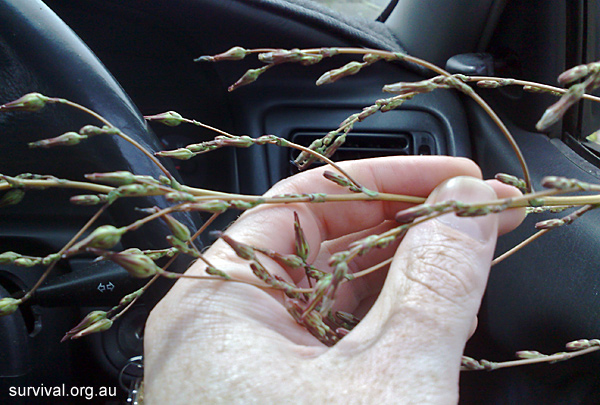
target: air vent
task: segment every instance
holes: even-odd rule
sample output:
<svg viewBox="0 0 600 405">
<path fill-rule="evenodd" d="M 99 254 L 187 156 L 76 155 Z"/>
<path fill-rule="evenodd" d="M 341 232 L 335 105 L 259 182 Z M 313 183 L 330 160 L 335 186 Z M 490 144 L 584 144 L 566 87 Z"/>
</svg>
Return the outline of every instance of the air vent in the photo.
<svg viewBox="0 0 600 405">
<path fill-rule="evenodd" d="M 386 134 L 354 133 L 348 134 L 346 141 L 336 152 L 333 156 L 333 160 L 338 161 L 377 157 L 383 156 L 406 155 L 432 155 L 437 154 L 437 150 L 435 140 L 431 134 L 424 132 Z M 292 137 L 292 142 L 305 146 L 309 146 L 314 141 L 323 137 L 323 133 L 296 132 Z M 292 150 L 291 155 L 292 160 L 298 155 L 298 151 Z"/>
</svg>

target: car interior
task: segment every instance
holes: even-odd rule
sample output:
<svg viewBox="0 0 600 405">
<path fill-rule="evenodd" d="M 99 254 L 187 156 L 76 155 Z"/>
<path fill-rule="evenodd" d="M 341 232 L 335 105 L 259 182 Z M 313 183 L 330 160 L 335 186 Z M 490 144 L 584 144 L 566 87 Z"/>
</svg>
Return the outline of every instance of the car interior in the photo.
<svg viewBox="0 0 600 405">
<path fill-rule="evenodd" d="M 0 0 L 0 106 L 31 91 L 68 99 L 92 109 L 153 152 L 213 139 L 215 133 L 192 125 L 173 127 L 146 124 L 142 116 L 171 110 L 231 133 L 256 137 L 271 133 L 306 146 L 338 126 L 344 119 L 383 97 L 381 87 L 392 82 L 425 80 L 435 74 L 408 62 L 376 63 L 360 73 L 329 85 L 314 86 L 321 73 L 357 58 L 341 55 L 310 66 L 287 64 L 269 70 L 254 83 L 228 93 L 227 88 L 247 70 L 260 65 L 255 59 L 211 64 L 194 62 L 201 55 L 215 55 L 237 45 L 247 48 L 279 48 L 364 47 L 400 52 L 419 57 L 457 74 L 519 78 L 556 86 L 558 75 L 568 68 L 600 59 L 600 3 L 596 0 L 543 1 L 537 0 L 390 0 L 375 20 L 334 11 L 325 4 L 305 0 Z M 60 344 L 61 337 L 91 310 L 109 308 L 141 284 L 117 266 L 82 257 L 62 261 L 30 303 L 0 320 L 0 398 L 4 404 L 11 386 L 117 386 L 118 395 L 98 403 L 125 403 L 132 385 L 140 378 L 144 322 L 150 310 L 173 283 L 160 281 L 108 331 Z M 464 353 L 478 359 L 511 360 L 517 350 L 562 351 L 567 341 L 600 338 L 600 274 L 597 270 L 598 211 L 567 228 L 551 232 L 492 268 L 476 331 Z M 357 124 L 333 159 L 344 160 L 393 155 L 446 155 L 468 157 L 478 163 L 487 179 L 499 172 L 523 175 L 509 143 L 482 109 L 469 98 L 451 89 L 420 95 L 392 111 L 376 114 Z M 88 115 L 54 104 L 35 114 L 15 112 L 0 113 L 0 173 L 12 176 L 27 172 L 81 180 L 86 173 L 122 170 L 158 176 L 159 172 L 140 152 L 119 138 L 97 137 L 70 148 L 29 149 L 26 143 L 78 129 L 90 122 Z M 600 107 L 584 101 L 576 106 L 560 122 L 541 134 L 534 126 L 555 96 L 525 92 L 515 85 L 494 89 L 476 89 L 507 125 L 524 154 L 536 189 L 544 176 L 553 174 L 595 183 L 600 179 L 600 147 L 585 138 L 600 127 Z M 568 361 L 487 372 L 462 372 L 460 403 L 600 403 L 600 370 L 597 353 Z M 40 256 L 54 252 L 67 242 L 96 210 L 67 203 L 73 190 L 29 190 L 21 204 L 0 207 L 0 250 Z M 186 185 L 236 193 L 261 194 L 276 182 L 298 171 L 289 162 L 295 155 L 286 148 L 257 146 L 245 149 L 223 148 L 188 161 L 161 160 Z M 26 269 L 0 263 L 0 297 L 12 296 L 30 288 L 45 269 L 40 266 Z M 166 206 L 162 196 L 121 200 L 102 217 L 103 223 L 126 224 L 136 219 L 135 207 Z M 123 247 L 160 248 L 169 229 L 158 221 L 122 240 Z M 529 215 L 518 229 L 498 239 L 498 255 L 533 234 L 535 222 L 553 217 L 551 213 Z M 179 213 L 178 220 L 197 230 L 208 217 L 197 213 Z M 222 215 L 211 229 L 224 229 L 237 213 Z M 181 259 L 176 268 L 182 273 L 189 263 Z M 213 241 L 207 235 L 199 242 L 205 247 Z"/>
</svg>

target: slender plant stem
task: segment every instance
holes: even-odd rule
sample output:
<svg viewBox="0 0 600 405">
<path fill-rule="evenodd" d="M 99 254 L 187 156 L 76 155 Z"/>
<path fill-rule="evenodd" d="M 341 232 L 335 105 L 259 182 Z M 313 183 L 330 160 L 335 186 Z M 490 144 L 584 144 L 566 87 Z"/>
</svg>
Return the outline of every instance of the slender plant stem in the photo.
<svg viewBox="0 0 600 405">
<path fill-rule="evenodd" d="M 493 368 L 494 370 L 511 367 L 533 364 L 542 363 L 563 361 L 568 360 L 572 358 L 580 356 L 600 350 L 600 346 L 593 346 L 588 348 L 576 351 L 570 352 L 566 352 L 549 355 L 537 358 L 515 360 L 503 362 L 493 363 Z"/>
<path fill-rule="evenodd" d="M 499 263 L 510 256 L 517 252 L 538 238 L 542 236 L 547 233 L 551 229 L 542 229 L 521 242 L 506 252 L 496 258 L 491 262 L 491 267 Z"/>
<path fill-rule="evenodd" d="M 514 138 L 506 126 L 491 107 L 474 91 L 467 93 L 476 103 L 480 105 L 497 126 L 504 135 L 513 150 L 517 156 L 522 169 L 527 191 L 532 192 L 534 191 L 529 170 L 521 150 L 520 149 Z"/>
<path fill-rule="evenodd" d="M 218 281 L 224 281 L 229 282 L 231 281 L 251 285 L 263 289 L 272 290 L 283 291 L 283 288 L 273 286 L 258 282 L 230 277 L 226 280 L 220 277 L 216 276 L 190 275 L 192 274 L 171 273 L 172 276 L 168 278 L 176 278 L 205 280 Z M 298 293 L 310 293 L 314 291 L 312 288 L 296 288 L 288 290 L 289 292 Z"/>
<path fill-rule="evenodd" d="M 473 90 L 465 91 L 465 89 L 457 88 L 475 101 L 490 117 L 498 127 L 508 141 L 512 148 L 516 154 L 522 169 L 526 187 L 529 192 L 533 191 L 530 173 L 527 165 L 522 153 L 513 136 L 491 107 Z M 447 77 L 453 76 L 449 72 L 431 63 L 410 55 L 402 54 L 379 50 L 358 48 L 353 48 L 341 48 L 337 49 L 337 54 L 371 54 L 380 56 L 384 58 L 393 58 L 410 62 L 430 70 L 438 74 Z M 306 53 L 321 53 L 320 47 L 302 50 Z M 256 49 L 250 51 L 253 53 L 259 53 L 276 51 L 276 49 Z"/>
<path fill-rule="evenodd" d="M 66 245 L 62 247 L 58 253 L 59 256 L 62 256 L 83 234 L 101 215 L 109 206 L 111 204 L 106 203 L 97 211 Z M 24 302 L 30 299 L 34 292 L 38 289 L 54 268 L 57 262 L 58 261 L 53 261 L 47 268 L 34 285 L 20 300 Z"/>
<path fill-rule="evenodd" d="M 357 187 L 359 188 L 362 186 L 355 180 L 344 170 L 337 164 L 327 157 L 307 147 L 285 140 L 287 146 L 301 151 L 311 155 L 325 163 L 330 165 L 340 172 L 342 174 Z M 198 121 L 185 118 L 182 118 L 183 122 L 189 123 L 195 125 L 208 129 L 226 137 L 231 138 L 235 138 L 237 137 L 227 132 L 213 127 L 205 124 Z"/>
<path fill-rule="evenodd" d="M 138 149 L 156 165 L 171 181 L 175 181 L 173 176 L 162 164 L 158 159 L 145 148 L 136 141 L 119 130 L 117 135 Z M 86 113 L 92 116 L 111 128 L 116 128 L 115 126 L 99 114 L 90 109 L 79 104 L 62 98 L 50 98 L 48 102 L 54 102 L 70 106 Z"/>
<path fill-rule="evenodd" d="M 335 168 L 337 170 L 342 174 L 357 187 L 359 188 L 363 187 L 355 180 L 344 170 L 338 165 L 330 159 L 323 155 L 307 147 L 288 141 L 288 145 L 291 147 L 307 153 L 312 155 Z"/>
<path fill-rule="evenodd" d="M 233 135 L 225 131 L 198 121 L 192 119 L 182 118 L 182 121 L 187 123 L 201 127 L 211 131 L 230 138 L 234 137 Z"/>
<path fill-rule="evenodd" d="M 136 230 L 140 227 L 146 223 L 150 222 L 167 214 L 174 212 L 181 210 L 180 209 L 185 203 L 174 205 L 160 210 L 152 214 L 138 220 L 130 224 L 126 228 L 127 232 Z"/>
<path fill-rule="evenodd" d="M 20 184 L 25 188 L 41 189 L 46 188 L 60 188 L 79 189 L 104 194 L 108 194 L 117 188 L 90 182 L 84 182 L 61 179 L 17 179 Z M 229 197 L 235 199 L 246 197 L 241 195 L 190 187 L 182 186 L 181 190 L 195 196 L 208 196 L 212 198 Z M 153 192 L 148 192 L 147 196 L 162 195 L 176 190 L 166 188 L 160 188 Z M 11 184 L 0 180 L 0 191 L 8 190 L 14 187 Z"/>
<path fill-rule="evenodd" d="M 352 278 L 350 279 L 352 280 L 365 276 L 374 272 L 392 263 L 393 259 L 393 257 L 392 257 L 381 262 L 364 270 L 354 273 L 351 274 Z"/>
<path fill-rule="evenodd" d="M 555 92 L 563 94 L 569 90 L 567 89 L 561 88 L 540 83 L 516 79 L 507 79 L 510 80 L 510 85 L 522 86 L 526 86 L 543 90 L 549 92 Z M 467 76 L 464 80 L 469 82 L 490 81 L 495 81 L 500 82 L 508 80 L 504 78 L 481 76 Z M 584 94 L 583 98 L 591 101 L 600 102 L 600 97 L 589 94 Z"/>
<path fill-rule="evenodd" d="M 62 188 L 79 189 L 103 194 L 107 194 L 116 188 L 108 186 L 87 182 L 83 182 L 60 179 L 18 179 L 18 182 L 23 185 L 24 188 L 40 189 L 49 188 Z M 12 185 L 7 182 L 0 182 L 0 191 L 12 189 Z"/>
<path fill-rule="evenodd" d="M 123 315 L 142 295 L 156 280 L 167 273 L 167 269 L 176 259 L 179 255 L 178 251 L 162 268 L 162 272 L 155 275 L 140 289 L 141 293 L 134 298 L 128 305 L 110 319 L 114 321 Z M 191 244 L 195 239 L 205 231 L 220 214 L 219 213 L 215 213 L 205 222 L 199 230 L 195 232 L 190 239 L 189 243 Z"/>
<path fill-rule="evenodd" d="M 416 204 L 422 204 L 426 198 L 398 194 L 382 193 L 373 196 L 369 196 L 362 193 L 317 195 L 297 195 L 266 197 L 261 196 L 236 194 L 219 192 L 183 186 L 182 190 L 196 197 L 195 202 L 207 201 L 211 200 L 257 202 L 272 204 L 307 202 L 313 202 L 317 199 L 322 202 L 363 201 L 378 201 L 401 202 Z M 508 204 L 508 208 L 516 208 L 530 206 L 533 199 L 543 198 L 545 206 L 568 206 L 594 204 L 600 204 L 600 194 L 573 196 L 552 196 L 561 193 L 573 192 L 577 190 L 547 190 L 512 199 Z M 104 194 L 108 194 L 117 188 L 89 182 L 82 182 L 60 179 L 17 179 L 26 188 L 64 188 L 85 190 Z M 469 205 L 473 207 L 480 207 L 503 204 L 506 200 L 494 200 Z M 145 194 L 149 196 L 162 195 L 175 190 L 168 188 L 160 188 Z M 13 187 L 10 183 L 0 181 L 0 191 L 8 190 Z M 600 185 L 591 185 L 589 191 L 600 192 Z M 188 207 L 184 204 L 180 207 Z"/>
</svg>

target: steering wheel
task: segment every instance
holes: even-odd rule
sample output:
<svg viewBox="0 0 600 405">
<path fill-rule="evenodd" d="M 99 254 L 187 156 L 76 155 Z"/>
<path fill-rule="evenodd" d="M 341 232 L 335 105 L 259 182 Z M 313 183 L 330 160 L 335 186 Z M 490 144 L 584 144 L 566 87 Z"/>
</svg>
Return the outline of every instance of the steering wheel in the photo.
<svg viewBox="0 0 600 405">
<path fill-rule="evenodd" d="M 29 305 L 25 305 L 12 315 L 0 319 L 0 378 L 1 389 L 5 393 L 4 385 L 26 385 L 36 381 L 64 383 L 83 380 L 79 373 L 96 370 L 99 363 L 110 378 L 114 378 L 132 357 L 141 354 L 142 329 L 148 312 L 170 284 L 158 285 L 107 332 L 91 336 L 85 341 L 59 345 L 60 337 L 92 308 L 116 305 L 123 295 L 136 289 L 140 284 L 115 264 L 92 264 L 91 259 L 79 258 L 61 263 Z M 87 46 L 41 1 L 1 0 L 0 8 L 0 105 L 32 92 L 64 98 L 92 109 L 150 151 L 161 150 L 161 145 L 125 92 Z M 0 114 L 0 166 L 2 174 L 13 176 L 26 172 L 79 180 L 87 173 L 124 170 L 157 178 L 162 172 L 136 148 L 118 137 L 100 135 L 75 146 L 46 149 L 28 149 L 28 142 L 56 136 L 89 124 L 101 126 L 93 117 L 61 105 L 50 105 L 38 112 L 8 112 Z M 21 204 L 0 208 L 0 244 L 2 251 L 13 250 L 19 253 L 40 256 L 56 251 L 69 240 L 93 213 L 92 208 L 69 205 L 68 196 L 81 193 L 62 190 L 27 191 Z M 15 295 L 30 288 L 44 268 L 25 269 L 0 264 L 0 297 Z M 139 219 L 136 207 L 166 206 L 163 197 L 141 197 L 117 202 L 101 220 L 119 227 Z M 122 242 L 125 247 L 135 246 L 144 249 L 164 248 L 168 228 L 158 220 L 145 225 L 142 231 L 128 233 Z M 193 230 L 201 223 L 199 217 L 183 213 L 177 218 Z M 174 166 L 165 160 L 164 165 L 177 177 Z M 81 356 L 83 352 L 93 353 L 94 362 Z M 67 367 L 67 361 L 75 362 L 73 368 Z M 186 267 L 180 262 L 179 270 Z"/>
</svg>

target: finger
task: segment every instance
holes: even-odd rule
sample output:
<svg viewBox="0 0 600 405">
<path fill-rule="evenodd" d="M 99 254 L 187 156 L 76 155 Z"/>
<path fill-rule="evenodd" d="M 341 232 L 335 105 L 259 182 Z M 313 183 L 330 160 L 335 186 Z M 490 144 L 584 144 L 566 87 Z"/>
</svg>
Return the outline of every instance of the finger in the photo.
<svg viewBox="0 0 600 405">
<path fill-rule="evenodd" d="M 327 263 L 330 256 L 334 253 L 346 250 L 351 243 L 371 235 L 381 234 L 399 225 L 394 221 L 386 221 L 374 227 L 328 241 L 320 248 L 318 257 L 313 264 L 320 268 L 326 268 L 326 265 L 320 266 Z M 350 263 L 350 272 L 355 273 L 375 265 L 391 257 L 390 252 L 395 252 L 400 239 L 395 243 L 384 249 L 374 249 L 366 255 L 359 256 Z M 520 208 L 504 211 L 500 213 L 498 223 L 498 236 L 511 231 L 521 223 L 525 216 L 525 208 Z M 514 187 L 501 183 L 496 180 L 489 180 L 485 182 L 492 187 L 499 199 L 503 199 L 519 197 L 523 194 Z"/>
<path fill-rule="evenodd" d="M 469 339 L 472 337 L 476 330 L 478 325 L 478 318 L 477 316 L 473 319 L 470 330 L 469 331 Z"/>
<path fill-rule="evenodd" d="M 395 203 L 376 201 L 357 201 L 353 202 L 336 202 L 321 204 L 293 204 L 275 207 L 263 206 L 245 213 L 230 229 L 227 233 L 241 241 L 252 241 L 256 246 L 267 247 L 282 253 L 293 253 L 293 211 L 297 212 L 313 254 L 311 260 L 315 258 L 318 247 L 323 241 L 332 239 L 376 226 L 386 220 L 393 219 L 395 213 L 411 205 L 406 203 Z M 449 178 L 461 175 L 481 177 L 480 171 L 476 164 L 467 159 L 442 156 L 407 156 L 369 159 L 339 163 L 358 182 L 371 190 L 386 193 L 425 197 L 439 184 Z M 310 193 L 344 194 L 349 192 L 324 178 L 322 174 L 325 168 L 318 168 L 292 177 L 277 184 L 266 195 Z"/>
<path fill-rule="evenodd" d="M 356 312 L 357 308 L 363 306 L 362 302 L 371 295 L 377 295 L 381 289 L 387 270 L 387 266 L 383 266 L 377 270 L 348 282 L 342 283 L 338 288 L 333 309 L 354 313 L 357 317 L 365 314 Z M 386 221 L 376 227 L 350 235 L 342 237 L 323 243 L 318 256 L 313 265 L 318 268 L 328 272 L 332 271 L 328 264 L 332 254 L 342 251 L 347 250 L 351 243 L 369 236 L 383 233 L 397 226 L 396 221 Z M 349 272 L 354 274 L 371 268 L 391 258 L 399 245 L 400 240 L 396 240 L 388 246 L 384 248 L 373 249 L 367 254 L 358 256 L 349 263 Z"/>
<path fill-rule="evenodd" d="M 519 208 L 517 209 L 512 209 L 504 211 L 499 215 L 498 226 L 498 235 L 502 235 L 511 231 L 521 224 L 527 214 L 525 208 Z M 486 183 L 492 187 L 496 193 L 497 197 L 500 199 L 514 198 L 522 196 L 522 193 L 515 187 L 507 185 L 496 180 L 487 180 Z"/>
<path fill-rule="evenodd" d="M 358 278 L 349 283 L 342 284 L 337 292 L 335 309 L 351 312 L 360 317 L 364 315 L 370 308 L 365 300 L 372 304 L 382 287 L 387 273 L 387 266 L 364 277 Z M 375 227 L 329 241 L 322 245 L 317 258 L 314 263 L 316 267 L 324 270 L 328 269 L 327 263 L 331 254 L 348 249 L 350 243 L 374 234 L 380 234 L 399 225 L 394 221 L 387 221 Z M 349 265 L 350 272 L 355 273 L 370 268 L 391 257 L 396 250 L 400 240 L 383 249 L 374 249 L 365 255 L 358 256 Z M 499 216 L 498 235 L 511 231 L 521 223 L 525 215 L 525 209 L 503 211 Z M 485 182 L 492 187 L 500 199 L 517 197 L 522 195 L 518 189 L 499 182 L 495 180 L 490 180 Z M 303 271 L 291 276 L 296 283 L 304 276 Z"/>
<path fill-rule="evenodd" d="M 333 348 L 327 355 L 338 355 L 351 356 L 358 361 L 380 362 L 389 366 L 387 378 L 394 378 L 393 374 L 401 370 L 400 364 L 410 361 L 430 378 L 451 379 L 450 387 L 457 387 L 460 358 L 481 301 L 487 279 L 498 230 L 498 215 L 460 218 L 451 213 L 434 220 L 428 221 L 410 230 L 397 251 L 381 293 L 373 307 L 358 326 Z M 486 201 L 496 198 L 494 189 L 480 180 L 465 177 L 446 181 L 429 197 L 428 202 L 438 202 L 459 199 L 466 202 Z"/>
</svg>

